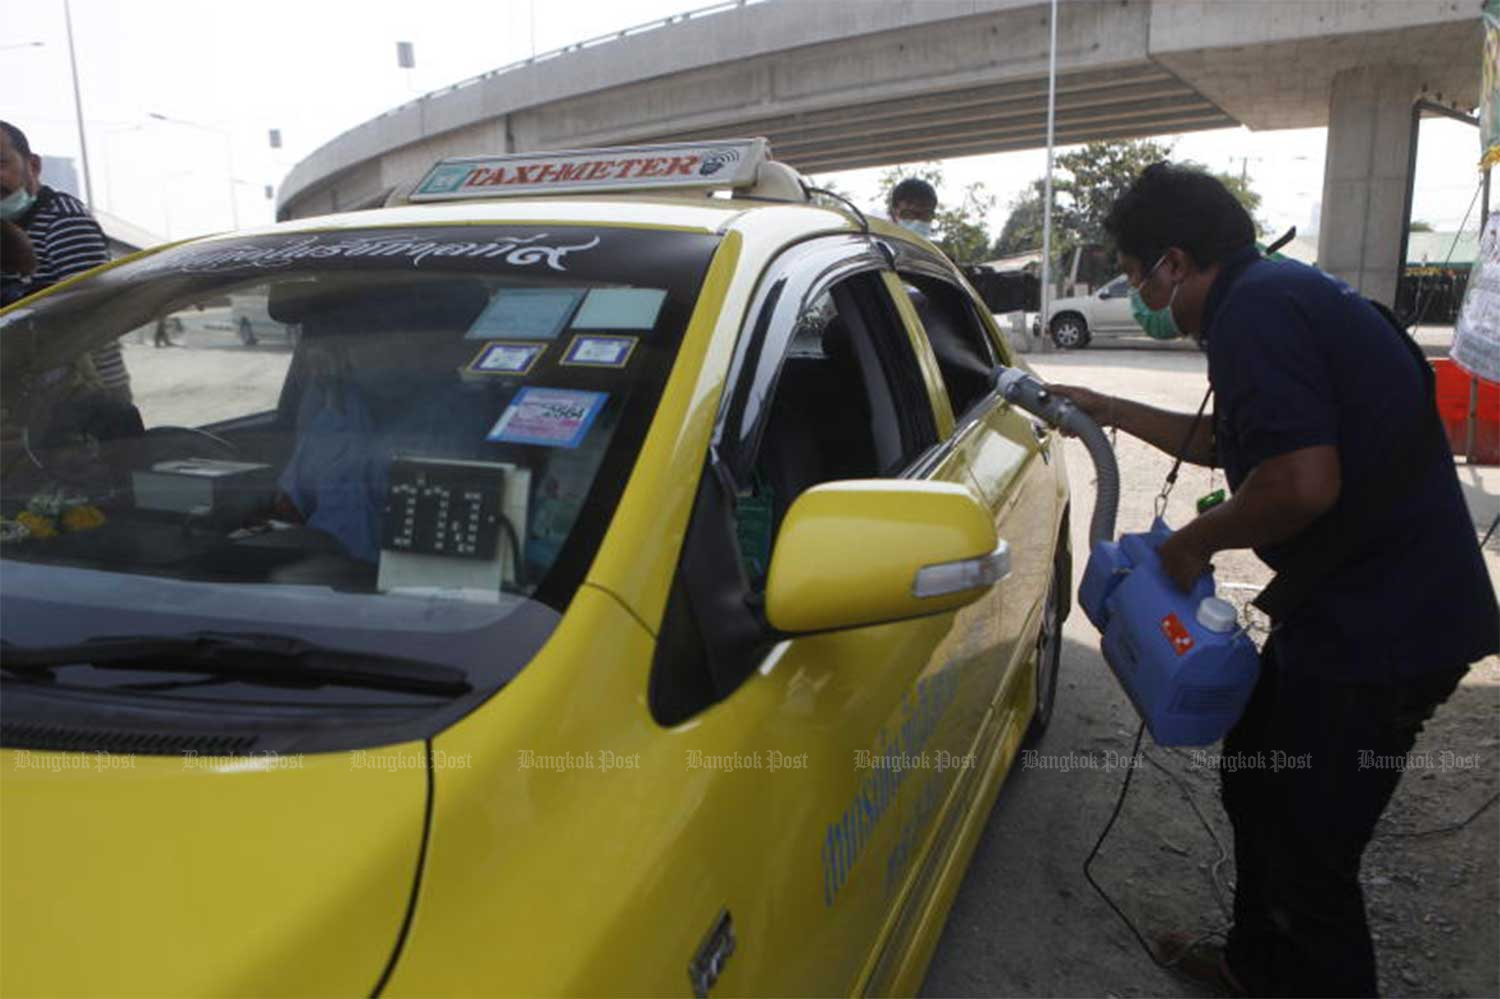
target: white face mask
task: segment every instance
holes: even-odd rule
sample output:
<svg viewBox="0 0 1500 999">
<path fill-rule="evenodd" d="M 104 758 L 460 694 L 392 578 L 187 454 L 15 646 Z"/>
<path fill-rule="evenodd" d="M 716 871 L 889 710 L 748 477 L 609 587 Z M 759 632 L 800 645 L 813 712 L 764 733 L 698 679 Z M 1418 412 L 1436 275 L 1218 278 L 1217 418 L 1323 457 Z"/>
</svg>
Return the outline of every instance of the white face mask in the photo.
<svg viewBox="0 0 1500 999">
<path fill-rule="evenodd" d="M 925 221 L 907 219 L 902 219 L 897 223 L 912 232 L 924 238 L 930 238 L 932 231 L 932 223 Z"/>
<path fill-rule="evenodd" d="M 13 220 L 25 214 L 35 201 L 35 196 L 23 187 L 18 187 L 15 191 L 0 200 L 0 219 Z"/>
</svg>

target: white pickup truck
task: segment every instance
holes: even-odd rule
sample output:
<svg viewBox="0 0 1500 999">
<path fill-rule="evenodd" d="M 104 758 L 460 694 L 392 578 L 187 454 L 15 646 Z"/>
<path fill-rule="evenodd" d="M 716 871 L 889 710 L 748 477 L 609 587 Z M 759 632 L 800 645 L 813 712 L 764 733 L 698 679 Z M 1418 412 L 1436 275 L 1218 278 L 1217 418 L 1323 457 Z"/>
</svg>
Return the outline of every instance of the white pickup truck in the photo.
<svg viewBox="0 0 1500 999">
<path fill-rule="evenodd" d="M 1087 346 L 1096 335 L 1119 335 L 1138 334 L 1142 331 L 1132 316 L 1130 300 L 1131 287 L 1126 276 L 1121 274 L 1090 295 L 1058 299 L 1051 304 L 1047 329 L 1055 345 L 1061 349 L 1075 349 Z"/>
</svg>

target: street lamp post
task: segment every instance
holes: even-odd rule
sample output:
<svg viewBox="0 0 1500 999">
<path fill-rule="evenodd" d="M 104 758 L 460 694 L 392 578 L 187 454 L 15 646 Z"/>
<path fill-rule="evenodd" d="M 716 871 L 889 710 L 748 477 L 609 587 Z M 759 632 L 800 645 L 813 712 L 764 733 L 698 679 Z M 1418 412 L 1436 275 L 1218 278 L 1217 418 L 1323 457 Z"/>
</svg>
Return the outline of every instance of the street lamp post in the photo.
<svg viewBox="0 0 1500 999">
<path fill-rule="evenodd" d="M 91 210 L 93 206 L 91 180 L 88 154 L 77 69 L 69 0 L 64 0 L 65 23 L 74 100 L 80 148 L 80 154 L 86 204 Z"/>
<path fill-rule="evenodd" d="M 148 112 L 148 117 L 165 122 L 217 133 L 224 137 L 228 167 L 228 189 L 233 229 L 239 229 L 239 218 L 238 213 L 232 137 L 228 131 L 211 125 L 181 119 L 154 112 Z"/>
<path fill-rule="evenodd" d="M 1043 230 L 1043 247 L 1041 266 L 1040 333 L 1044 350 L 1047 340 L 1052 294 L 1051 285 L 1053 278 L 1051 271 L 1055 121 L 1057 62 L 1058 0 L 1052 0 L 1049 21 L 1050 31 L 1046 133 L 1046 170 L 1044 183 Z"/>
</svg>

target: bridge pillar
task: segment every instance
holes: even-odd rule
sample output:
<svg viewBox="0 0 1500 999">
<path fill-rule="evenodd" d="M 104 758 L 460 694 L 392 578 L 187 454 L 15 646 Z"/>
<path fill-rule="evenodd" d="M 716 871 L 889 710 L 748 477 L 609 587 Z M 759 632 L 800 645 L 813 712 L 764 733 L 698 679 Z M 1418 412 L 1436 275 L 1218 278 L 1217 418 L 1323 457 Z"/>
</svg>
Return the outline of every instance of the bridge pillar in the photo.
<svg viewBox="0 0 1500 999">
<path fill-rule="evenodd" d="M 1332 84 L 1317 264 L 1366 296 L 1393 305 L 1403 261 L 1399 260 L 1411 163 L 1410 128 L 1412 107 L 1422 83 L 1417 70 L 1406 66 L 1366 66 L 1337 72 Z"/>
</svg>

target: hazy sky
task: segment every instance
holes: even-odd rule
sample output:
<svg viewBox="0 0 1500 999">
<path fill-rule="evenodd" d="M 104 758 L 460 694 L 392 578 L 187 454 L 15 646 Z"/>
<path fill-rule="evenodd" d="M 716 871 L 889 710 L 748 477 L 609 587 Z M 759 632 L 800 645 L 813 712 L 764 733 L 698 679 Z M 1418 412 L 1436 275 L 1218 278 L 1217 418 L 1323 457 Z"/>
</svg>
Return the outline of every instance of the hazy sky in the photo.
<svg viewBox="0 0 1500 999">
<path fill-rule="evenodd" d="M 531 55 L 701 5 L 693 0 L 576 0 L 567 4 L 513 0 L 476 3 L 453 0 L 259 0 L 253 3 L 200 0 L 72 0 L 74 33 L 96 204 L 153 232 L 179 237 L 231 226 L 231 189 L 241 225 L 271 221 L 274 204 L 263 197 L 263 185 L 276 184 L 297 161 L 338 133 L 419 94 Z M 8 1 L 0 21 L 0 115 L 23 129 L 41 154 L 78 156 L 62 0 Z M 1261 215 L 1277 229 L 1294 224 L 1307 231 L 1321 193 L 1324 153 L 1323 129 L 1257 133 L 1236 129 L 1183 136 L 1174 152 L 1226 171 L 1245 169 L 1266 201 Z M 1464 124 L 1434 119 L 1423 126 L 1413 215 L 1441 229 L 1457 228 L 1477 189 L 1478 135 Z M 990 223 L 997 233 L 1009 203 L 1044 167 L 1044 153 L 1040 150 L 950 160 L 946 167 L 947 193 L 956 196 L 961 185 L 981 179 L 999 199 Z M 877 169 L 832 176 L 864 201 L 874 201 Z M 417 66 L 409 72 L 396 67 L 397 40 L 414 42 Z M 280 128 L 285 147 L 269 149 L 268 129 Z M 156 120 L 151 113 L 193 124 Z"/>
</svg>

